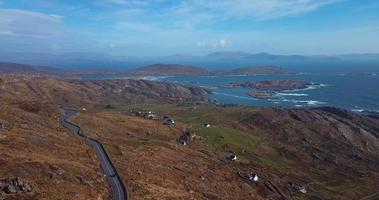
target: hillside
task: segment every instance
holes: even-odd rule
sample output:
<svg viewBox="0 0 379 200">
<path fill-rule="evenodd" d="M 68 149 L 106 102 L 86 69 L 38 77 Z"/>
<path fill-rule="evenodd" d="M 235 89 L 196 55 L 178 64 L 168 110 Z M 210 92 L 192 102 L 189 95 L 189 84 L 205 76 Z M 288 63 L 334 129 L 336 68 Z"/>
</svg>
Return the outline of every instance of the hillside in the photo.
<svg viewBox="0 0 379 200">
<path fill-rule="evenodd" d="M 0 76 L 0 85 L 1 83 L 0 93 L 5 97 L 8 95 L 35 98 L 43 98 L 59 105 L 72 106 L 84 105 L 89 104 L 93 105 L 122 102 L 126 103 L 145 102 L 200 102 L 208 100 L 205 96 L 210 92 L 202 88 L 169 83 L 157 82 L 143 80 L 125 79 L 113 80 L 95 81 L 67 80 L 50 78 L 19 76 Z"/>
<path fill-rule="evenodd" d="M 128 109 L 147 109 L 155 111 L 159 114 L 172 116 L 179 122 L 192 125 L 190 131 L 194 134 L 201 136 L 201 141 L 194 144 L 187 151 L 192 151 L 196 149 L 203 143 L 207 144 L 218 153 L 212 156 L 217 159 L 223 160 L 224 156 L 234 152 L 238 157 L 238 162 L 232 163 L 224 160 L 217 169 L 227 166 L 234 172 L 236 177 L 245 175 L 251 172 L 255 172 L 261 177 L 259 184 L 245 182 L 249 185 L 240 186 L 250 191 L 256 190 L 259 194 L 267 198 L 282 199 L 356 199 L 370 196 L 375 200 L 377 182 L 379 175 L 379 123 L 378 119 L 367 117 L 336 108 L 294 109 L 265 109 L 243 106 L 198 106 L 195 111 L 192 107 L 177 107 L 170 105 L 130 105 Z M 97 125 L 88 122 L 91 117 L 82 118 L 83 125 L 87 121 L 87 128 Z M 299 191 L 299 186 L 304 186 L 307 192 L 304 194 Z M 209 128 L 202 126 L 203 122 L 211 124 Z M 205 171 L 203 176 L 209 176 L 213 172 Z M 113 114 L 108 114 L 108 121 L 111 121 Z M 103 119 L 99 113 L 94 115 Z M 192 168 L 193 174 L 198 171 Z M 233 199 L 243 199 L 238 196 Z M 118 146 L 123 147 L 121 141 Z M 149 160 L 149 162 L 158 162 Z"/>
<path fill-rule="evenodd" d="M 8 76 L 0 76 L 0 148 L 1 155 L 0 164 L 0 199 L 109 199 L 110 192 L 106 181 L 102 174 L 94 151 L 71 135 L 58 122 L 59 106 L 78 107 L 86 106 L 87 108 L 98 107 L 102 108 L 115 103 L 148 102 L 157 102 L 178 103 L 202 101 L 207 99 L 200 97 L 208 93 L 200 88 L 164 83 L 134 80 L 92 81 L 72 81 L 49 78 L 6 75 Z M 3 188 L 4 181 L 17 177 L 32 188 L 31 192 L 10 193 L 7 187 Z"/>
<path fill-rule="evenodd" d="M 208 70 L 205 69 L 192 66 L 175 64 L 153 64 L 155 65 L 151 65 L 143 67 L 141 67 L 130 71 L 132 72 L 130 73 L 140 76 L 163 76 L 184 75 L 204 75 L 208 73 Z"/>
<path fill-rule="evenodd" d="M 375 194 L 377 181 L 379 177 L 379 122 L 377 118 L 364 116 L 334 108 L 296 109 L 282 109 L 260 108 L 245 106 L 218 106 L 205 103 L 208 91 L 201 88 L 142 80 L 119 80 L 97 81 L 63 80 L 50 78 L 19 76 L 1 76 L 0 81 L 0 128 L 1 157 L 0 180 L 18 177 L 31 186 L 33 192 L 16 194 L 18 199 L 108 199 L 110 193 L 106 182 L 102 177 L 94 152 L 86 145 L 79 142 L 58 124 L 59 106 L 77 107 L 82 112 L 73 120 L 83 128 L 86 134 L 99 140 L 104 144 L 128 188 L 133 199 L 335 199 L 358 199 Z M 165 126 L 162 121 L 148 120 L 130 111 L 152 111 L 160 117 L 169 116 L 176 120 L 175 126 Z M 184 146 L 177 141 L 185 127 L 189 128 L 189 132 L 194 138 L 189 145 Z M 248 181 L 245 176 L 253 172 L 259 175 L 259 182 Z M 230 153 L 238 156 L 236 162 L 225 159 Z M 306 194 L 299 191 L 300 186 L 305 186 Z M 210 127 L 202 126 L 209 122 Z"/>
</svg>

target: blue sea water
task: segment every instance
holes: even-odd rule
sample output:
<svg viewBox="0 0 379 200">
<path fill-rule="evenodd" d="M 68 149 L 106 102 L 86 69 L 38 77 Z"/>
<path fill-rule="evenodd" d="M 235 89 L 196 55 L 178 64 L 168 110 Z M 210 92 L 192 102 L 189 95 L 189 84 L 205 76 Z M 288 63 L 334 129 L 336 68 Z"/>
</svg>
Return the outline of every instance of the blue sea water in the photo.
<svg viewBox="0 0 379 200">
<path fill-rule="evenodd" d="M 225 104 L 239 104 L 261 106 L 288 107 L 299 107 L 333 106 L 358 112 L 369 111 L 379 112 L 379 74 L 371 73 L 373 74 L 336 74 L 298 73 L 300 74 L 280 75 L 265 75 L 243 76 L 187 76 L 165 77 L 158 79 L 164 81 L 186 84 L 211 88 L 213 92 L 210 97 L 219 102 Z M 249 88 L 242 88 L 232 89 L 223 87 L 227 84 L 234 82 L 259 81 L 263 80 L 302 80 L 314 83 L 320 84 L 320 86 L 313 86 L 306 89 L 286 91 L 277 94 L 278 99 L 270 100 L 257 99 L 247 95 Z"/>
</svg>

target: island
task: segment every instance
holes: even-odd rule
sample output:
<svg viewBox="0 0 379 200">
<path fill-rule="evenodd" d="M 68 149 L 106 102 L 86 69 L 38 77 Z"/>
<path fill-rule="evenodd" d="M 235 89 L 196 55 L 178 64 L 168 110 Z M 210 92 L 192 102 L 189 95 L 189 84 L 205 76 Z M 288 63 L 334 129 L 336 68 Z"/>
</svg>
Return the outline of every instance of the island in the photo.
<svg viewBox="0 0 379 200">
<path fill-rule="evenodd" d="M 193 75 L 206 75 L 210 72 L 206 69 L 202 68 L 188 65 L 174 64 L 152 64 L 154 65 L 150 65 L 142 67 L 137 68 L 130 71 L 131 74 L 137 76 L 174 76 Z"/>
<path fill-rule="evenodd" d="M 130 76 L 135 76 L 139 77 L 148 76 L 229 76 L 250 75 L 254 75 L 277 74 L 286 74 L 291 73 L 286 69 L 281 67 L 269 66 L 252 66 L 248 67 L 236 68 L 229 70 L 216 70 L 214 71 L 206 69 L 206 68 L 188 65 L 174 64 L 154 64 L 129 70 L 128 72 Z"/>
<path fill-rule="evenodd" d="M 261 99 L 275 99 L 279 98 L 275 95 L 278 92 L 283 91 L 301 89 L 305 89 L 309 87 L 315 85 L 319 85 L 317 84 L 300 80 L 268 80 L 264 81 L 249 82 L 237 83 L 231 83 L 227 85 L 226 86 L 226 87 L 231 88 L 251 88 L 254 90 L 249 91 L 248 94 L 250 96 Z"/>
</svg>

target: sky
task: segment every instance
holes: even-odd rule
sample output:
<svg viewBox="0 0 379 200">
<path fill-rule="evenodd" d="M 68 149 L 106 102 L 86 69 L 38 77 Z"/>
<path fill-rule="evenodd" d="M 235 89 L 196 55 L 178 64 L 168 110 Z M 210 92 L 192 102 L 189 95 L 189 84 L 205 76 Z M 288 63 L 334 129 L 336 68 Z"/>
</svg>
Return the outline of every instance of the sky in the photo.
<svg viewBox="0 0 379 200">
<path fill-rule="evenodd" d="M 203 55 L 211 52 L 222 51 L 268 52 L 278 54 L 301 54 L 305 55 L 359 53 L 379 53 L 379 0 L 373 0 L 31 0 L 0 0 L 0 52 L 11 52 L 46 53 L 58 54 L 76 52 L 93 52 L 104 53 L 116 56 L 160 56 L 178 54 Z"/>
</svg>

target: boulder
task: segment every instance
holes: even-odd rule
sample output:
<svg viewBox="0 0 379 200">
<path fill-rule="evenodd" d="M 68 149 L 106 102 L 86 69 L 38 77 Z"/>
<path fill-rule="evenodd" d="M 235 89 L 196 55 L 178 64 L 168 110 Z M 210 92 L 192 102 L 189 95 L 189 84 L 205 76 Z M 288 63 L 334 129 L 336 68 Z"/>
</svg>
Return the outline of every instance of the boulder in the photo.
<svg viewBox="0 0 379 200">
<path fill-rule="evenodd" d="M 17 177 L 16 178 L 8 179 L 10 178 L 6 179 L 0 180 L 0 194 L 5 193 L 5 194 L 24 193 L 28 193 L 32 192 L 32 187 L 28 184 L 23 181 L 22 180 L 21 178 Z"/>
<path fill-rule="evenodd" d="M 0 130 L 5 129 L 8 127 L 8 122 L 2 119 L 0 119 Z"/>
<path fill-rule="evenodd" d="M 7 194 L 17 193 L 17 190 L 15 186 L 11 184 L 9 185 L 4 188 L 4 192 Z"/>
</svg>

